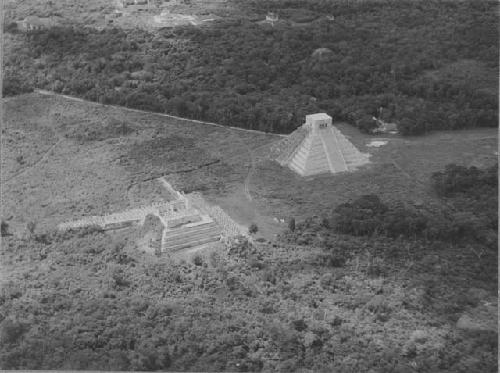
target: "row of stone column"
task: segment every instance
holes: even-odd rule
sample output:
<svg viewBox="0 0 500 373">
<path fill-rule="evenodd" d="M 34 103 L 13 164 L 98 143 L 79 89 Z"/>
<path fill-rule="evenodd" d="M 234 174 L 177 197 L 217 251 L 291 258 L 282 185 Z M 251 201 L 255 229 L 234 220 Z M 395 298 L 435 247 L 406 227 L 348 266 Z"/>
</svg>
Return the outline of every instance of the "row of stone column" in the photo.
<svg viewBox="0 0 500 373">
<path fill-rule="evenodd" d="M 73 228 L 80 228 L 93 225 L 97 225 L 104 228 L 107 224 L 114 223 L 118 223 L 133 220 L 139 220 L 143 221 L 148 214 L 159 214 L 159 209 L 164 207 L 170 203 L 167 202 L 157 202 L 147 206 L 143 206 L 117 213 L 108 214 L 101 216 L 91 216 L 74 221 L 67 222 L 59 224 L 58 229 L 65 230 Z"/>
</svg>

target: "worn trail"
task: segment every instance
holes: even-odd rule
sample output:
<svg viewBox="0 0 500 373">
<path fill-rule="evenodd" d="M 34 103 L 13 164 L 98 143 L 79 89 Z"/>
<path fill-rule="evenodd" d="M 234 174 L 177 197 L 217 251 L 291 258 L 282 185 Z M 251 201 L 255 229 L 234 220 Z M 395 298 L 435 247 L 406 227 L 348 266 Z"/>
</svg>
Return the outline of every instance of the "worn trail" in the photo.
<svg viewBox="0 0 500 373">
<path fill-rule="evenodd" d="M 4 180 L 3 183 L 7 183 L 15 179 L 21 175 L 25 173 L 47 159 L 51 152 L 61 143 L 62 139 L 60 139 L 54 144 L 46 151 L 44 153 L 39 159 L 32 164 L 20 170 L 13 175 L 7 179 Z"/>
</svg>

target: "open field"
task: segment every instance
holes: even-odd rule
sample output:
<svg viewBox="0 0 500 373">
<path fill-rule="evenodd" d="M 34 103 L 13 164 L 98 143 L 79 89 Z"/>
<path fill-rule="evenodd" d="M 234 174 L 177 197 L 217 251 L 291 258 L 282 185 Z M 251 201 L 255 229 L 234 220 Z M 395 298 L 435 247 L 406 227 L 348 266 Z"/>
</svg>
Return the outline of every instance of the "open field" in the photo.
<svg viewBox="0 0 500 373">
<path fill-rule="evenodd" d="M 408 137 L 390 136 L 382 139 L 389 143 L 380 147 L 366 147 L 370 142 L 381 138 L 362 134 L 348 125 L 336 124 L 349 139 L 363 152 L 371 154 L 371 164 L 361 168 L 358 172 L 304 179 L 273 162 L 265 161 L 259 164 L 252 180 L 252 190 L 262 209 L 282 217 L 294 216 L 301 218 L 305 216 L 318 215 L 331 210 L 337 205 L 364 194 L 377 194 L 386 201 L 399 200 L 413 203 L 431 205 L 440 203 L 432 190 L 429 180 L 433 172 L 440 171 L 449 163 L 482 167 L 494 164 L 497 158 L 497 132 L 492 129 L 469 130 L 457 132 L 445 131 L 422 137 Z"/>
<path fill-rule="evenodd" d="M 3 219 L 10 219 L 10 225 L 20 231 L 32 220 L 41 228 L 51 227 L 60 222 L 88 215 L 99 215 L 147 204 L 159 199 L 169 199 L 164 189 L 154 179 L 166 174 L 167 178 L 194 173 L 193 183 L 177 185 L 187 191 L 201 190 L 211 195 L 219 195 L 231 191 L 244 181 L 251 163 L 247 150 L 273 141 L 277 136 L 231 130 L 223 127 L 207 126 L 114 108 L 88 103 L 77 102 L 61 98 L 30 94 L 5 101 L 5 118 L 2 159 Z"/>
<path fill-rule="evenodd" d="M 432 173 L 442 170 L 447 164 L 454 163 L 462 165 L 483 167 L 495 164 L 497 157 L 497 132 L 491 129 L 468 130 L 459 132 L 445 131 L 422 137 L 410 137 L 390 136 L 382 139 L 388 143 L 380 148 L 368 147 L 370 142 L 382 138 L 362 134 L 356 129 L 348 125 L 336 124 L 360 151 L 371 154 L 371 163 L 361 168 L 358 172 L 319 176 L 312 178 L 302 178 L 288 169 L 280 166 L 266 157 L 269 147 L 264 145 L 255 155 L 255 168 L 247 181 L 249 192 L 253 200 L 249 202 L 240 188 L 233 189 L 233 193 L 217 194 L 207 193 L 207 197 L 232 213 L 237 221 L 246 225 L 254 221 L 264 229 L 264 236 L 270 238 L 281 229 L 271 218 L 285 218 L 294 217 L 299 221 L 309 216 L 320 215 L 329 212 L 337 205 L 365 194 L 378 194 L 384 201 L 402 201 L 442 209 L 442 203 L 432 190 L 429 179 Z M 204 171 L 198 171 L 183 176 L 178 184 L 185 187 L 204 177 Z M 229 179 L 227 184 L 239 185 L 233 183 Z"/>
<path fill-rule="evenodd" d="M 364 194 L 376 193 L 384 200 L 399 200 L 432 206 L 439 203 L 430 188 L 429 177 L 449 163 L 480 166 L 487 166 L 496 161 L 497 135 L 494 129 L 469 130 L 457 132 L 440 132 L 425 137 L 403 138 L 396 136 L 384 138 L 389 143 L 378 148 L 365 146 L 378 137 L 364 135 L 348 125 L 338 124 L 340 128 L 360 150 L 371 154 L 371 163 L 357 172 L 303 179 L 267 158 L 270 145 L 281 138 L 275 135 L 231 130 L 227 128 L 210 126 L 85 102 L 72 101 L 64 98 L 31 94 L 9 99 L 5 104 L 5 126 L 3 136 L 2 172 L 3 188 L 3 218 L 12 220 L 11 225 L 21 231 L 30 220 L 42 227 L 52 226 L 62 221 L 89 215 L 98 215 L 135 207 L 170 197 L 155 179 L 163 175 L 180 191 L 201 191 L 207 199 L 220 205 L 239 223 L 245 225 L 256 222 L 265 238 L 271 238 L 283 228 L 273 218 L 295 217 L 299 221 L 306 216 L 321 215 L 341 203 Z"/>
</svg>

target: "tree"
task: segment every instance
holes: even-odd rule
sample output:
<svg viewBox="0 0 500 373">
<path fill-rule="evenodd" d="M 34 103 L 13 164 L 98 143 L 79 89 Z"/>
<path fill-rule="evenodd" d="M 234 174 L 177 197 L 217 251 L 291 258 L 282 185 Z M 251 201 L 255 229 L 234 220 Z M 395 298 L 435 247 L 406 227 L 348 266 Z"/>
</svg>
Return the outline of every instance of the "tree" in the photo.
<svg viewBox="0 0 500 373">
<path fill-rule="evenodd" d="M 7 222 L 3 220 L 2 220 L 0 224 L 0 226 L 1 236 L 4 237 L 8 235 L 9 234 L 8 231 L 9 226 Z"/>
<path fill-rule="evenodd" d="M 36 222 L 32 221 L 31 221 L 27 223 L 27 229 L 31 236 L 32 235 L 33 235 L 35 231 L 36 227 Z"/>
<path fill-rule="evenodd" d="M 249 227 L 248 232 L 253 235 L 254 234 L 258 232 L 258 227 L 256 223 L 252 223 Z"/>
<path fill-rule="evenodd" d="M 423 134 L 429 130 L 481 126 L 496 126 L 498 119 L 498 92 L 477 88 L 477 77 L 473 71 L 467 79 L 460 71 L 443 74 L 442 68 L 469 59 L 475 64 L 491 67 L 488 78 L 493 81 L 498 62 L 498 36 L 493 2 L 484 2 L 485 9 L 470 11 L 467 7 L 433 2 L 426 9 L 403 21 L 384 6 L 365 12 L 366 2 L 358 2 L 349 12 L 359 10 L 356 17 L 343 19 L 340 23 L 333 19 L 316 18 L 320 12 L 326 15 L 342 12 L 338 6 L 323 0 L 293 2 L 298 8 L 284 17 L 302 23 L 300 28 L 283 25 L 275 28 L 258 26 L 249 20 L 220 20 L 207 30 L 188 26 L 161 31 L 153 38 L 147 30 L 125 32 L 117 28 L 99 30 L 65 27 L 56 27 L 28 36 L 23 49 L 17 48 L 5 61 L 4 95 L 14 95 L 29 91 L 32 86 L 49 88 L 53 81 L 67 93 L 110 104 L 116 104 L 271 132 L 288 133 L 300 122 L 280 114 L 292 111 L 299 119 L 306 113 L 322 110 L 332 113 L 337 121 L 347 120 L 367 133 L 375 127 L 372 115 L 401 124 L 401 133 L 411 135 Z M 273 109 L 258 114 L 254 112 L 258 103 L 271 102 Z M 393 103 L 400 107 L 419 108 L 406 114 L 389 109 Z M 278 0 L 274 6 L 288 8 L 288 0 Z M 428 43 L 429 37 L 440 40 L 438 51 L 433 43 Z M 376 111 L 381 106 L 388 109 L 386 118 Z M 15 28 L 15 22 L 4 26 L 7 31 Z M 381 31 L 376 33 L 367 25 L 376 25 Z M 183 39 L 183 43 L 171 43 L 177 36 Z M 413 35 L 415 26 L 419 29 L 418 36 Z M 199 96 L 207 97 L 201 105 Z M 394 24 L 397 33 L 390 33 Z M 456 112 L 456 119 L 447 114 Z M 251 7 L 264 1 L 256 0 Z M 426 74 L 430 70 L 435 70 L 435 74 Z"/>
<path fill-rule="evenodd" d="M 377 127 L 376 121 L 371 117 L 369 115 L 365 115 L 360 118 L 360 119 L 356 121 L 356 126 L 362 131 L 367 133 L 372 131 L 373 130 Z"/>
<path fill-rule="evenodd" d="M 203 257 L 202 259 L 201 255 L 198 254 L 194 256 L 192 260 L 194 265 L 198 266 L 202 266 L 203 264 Z"/>
<path fill-rule="evenodd" d="M 16 33 L 18 30 L 18 24 L 15 22 L 12 22 L 4 24 L 4 32 L 11 33 Z"/>
<path fill-rule="evenodd" d="M 22 335 L 26 330 L 27 328 L 25 324 L 15 321 L 9 319 L 5 319 L 0 325 L 0 340 L 2 343 L 11 344 L 17 342 Z"/>
</svg>

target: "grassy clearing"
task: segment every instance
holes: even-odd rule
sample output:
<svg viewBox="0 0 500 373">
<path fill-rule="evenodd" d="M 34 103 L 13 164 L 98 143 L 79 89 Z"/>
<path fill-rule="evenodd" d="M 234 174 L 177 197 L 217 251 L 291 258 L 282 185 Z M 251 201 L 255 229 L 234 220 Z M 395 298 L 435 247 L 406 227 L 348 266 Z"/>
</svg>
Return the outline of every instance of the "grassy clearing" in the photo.
<svg viewBox="0 0 500 373">
<path fill-rule="evenodd" d="M 307 179 L 301 178 L 288 169 L 280 167 L 274 162 L 265 161 L 259 165 L 252 180 L 253 191 L 259 204 L 266 212 L 284 216 L 295 216 L 299 218 L 315 215 L 328 211 L 338 204 L 365 194 L 379 194 L 383 200 L 398 200 L 435 205 L 440 203 L 430 188 L 429 178 L 432 173 L 443 169 L 446 164 L 453 163 L 466 165 L 485 166 L 493 164 L 496 160 L 497 135 L 495 130 L 470 130 L 458 132 L 441 132 L 428 136 L 411 138 L 387 137 L 388 144 L 379 148 L 369 148 L 365 146 L 376 137 L 364 135 L 345 125 L 338 126 L 361 151 L 371 153 L 371 163 L 357 172 L 322 176 Z"/>
<path fill-rule="evenodd" d="M 159 198 L 171 199 L 151 180 L 163 175 L 169 175 L 179 189 L 188 191 L 199 190 L 216 195 L 221 194 L 243 181 L 246 175 L 249 155 L 246 151 L 242 152 L 240 140 L 254 146 L 261 146 L 277 138 L 256 133 L 236 134 L 232 130 L 222 127 L 209 126 L 88 103 L 75 102 L 62 98 L 28 94 L 5 101 L 5 126 L 3 136 L 2 178 L 3 182 L 3 216 L 17 232 L 21 232 L 29 221 L 35 221 L 41 230 L 62 221 L 85 215 L 98 215 L 148 203 Z M 26 164 L 21 164 L 15 159 L 22 159 Z M 51 149 L 42 161 L 38 160 Z"/>
<path fill-rule="evenodd" d="M 439 203 L 428 187 L 429 176 L 449 163 L 481 166 L 490 164 L 496 160 L 497 133 L 488 129 L 436 133 L 425 137 L 405 138 L 394 136 L 386 138 L 388 144 L 379 148 L 365 147 L 374 137 L 362 134 L 357 129 L 341 124 L 337 125 L 361 151 L 370 153 L 372 163 L 357 172 L 304 179 L 266 158 L 270 144 L 279 140 L 279 136 L 239 131 L 88 103 L 75 102 L 62 98 L 29 94 L 6 101 L 3 168 L 4 186 L 4 217 L 14 219 L 14 227 L 23 228 L 30 219 L 51 224 L 82 215 L 100 214 L 132 207 L 165 197 L 151 180 L 165 174 L 178 190 L 202 192 L 210 200 L 221 205 L 241 224 L 257 223 L 263 236 L 269 239 L 284 227 L 272 218 L 294 216 L 298 219 L 328 211 L 338 204 L 363 194 L 377 193 L 382 199 L 410 201 L 432 205 Z M 30 168 L 57 140 L 53 133 L 60 133 L 61 141 L 42 162 Z M 245 195 L 243 188 L 250 170 L 251 174 L 247 181 L 251 202 Z M 28 169 L 12 181 L 7 180 L 22 168 Z M 21 165 L 15 160 L 20 156 L 27 164 Z M 127 130 L 120 136 L 124 122 Z M 81 136 L 80 132 L 99 136 Z"/>
</svg>

